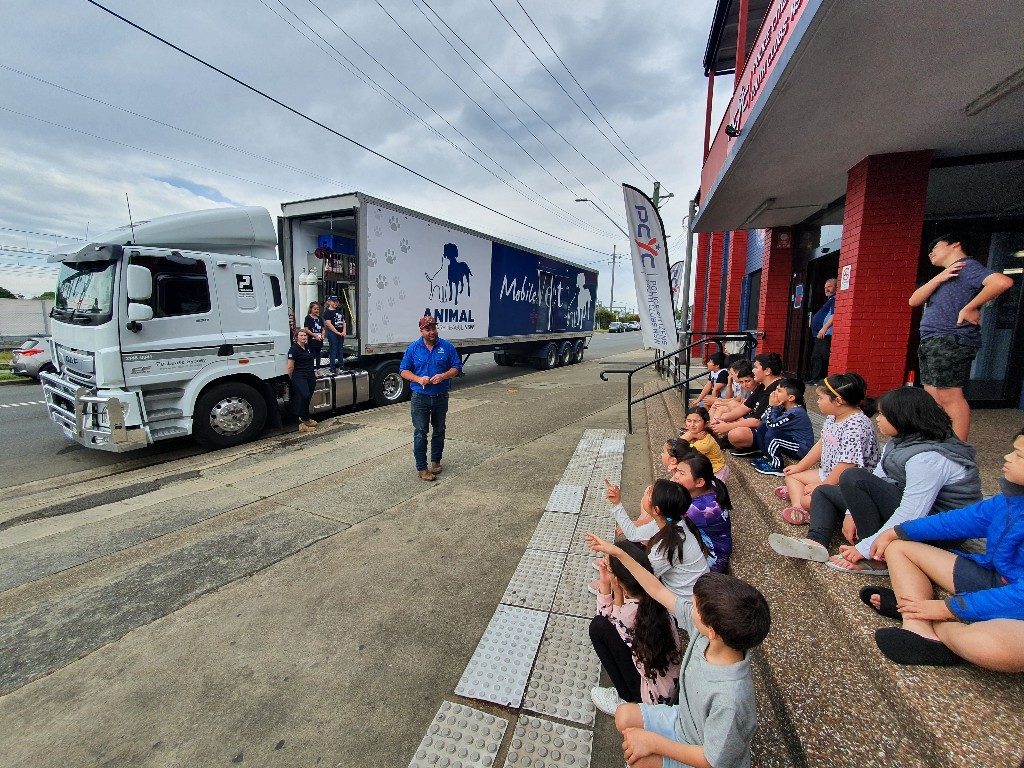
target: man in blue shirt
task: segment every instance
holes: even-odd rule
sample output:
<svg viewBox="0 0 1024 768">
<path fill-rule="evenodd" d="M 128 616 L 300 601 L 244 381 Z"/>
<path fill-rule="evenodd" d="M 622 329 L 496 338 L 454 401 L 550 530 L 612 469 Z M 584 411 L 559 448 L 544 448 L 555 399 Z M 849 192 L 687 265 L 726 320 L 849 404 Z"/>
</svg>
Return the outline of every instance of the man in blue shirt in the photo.
<svg viewBox="0 0 1024 768">
<path fill-rule="evenodd" d="M 824 285 L 825 301 L 821 307 L 811 318 L 810 324 L 813 341 L 813 347 L 810 364 L 810 384 L 819 384 L 827 376 L 832 336 L 832 327 L 834 316 L 836 279 L 828 279 Z"/>
<path fill-rule="evenodd" d="M 459 354 L 452 344 L 438 336 L 436 320 L 430 316 L 423 316 L 419 321 L 421 338 L 410 344 L 405 352 L 400 365 L 400 375 L 412 384 L 411 413 L 414 430 L 413 453 L 419 478 L 425 481 L 433 481 L 442 470 L 441 460 L 444 446 L 446 417 L 448 406 L 448 394 L 451 384 L 450 380 L 462 371 L 462 362 Z M 432 428 L 431 445 L 431 463 L 428 470 L 426 453 L 428 428 Z"/>
</svg>

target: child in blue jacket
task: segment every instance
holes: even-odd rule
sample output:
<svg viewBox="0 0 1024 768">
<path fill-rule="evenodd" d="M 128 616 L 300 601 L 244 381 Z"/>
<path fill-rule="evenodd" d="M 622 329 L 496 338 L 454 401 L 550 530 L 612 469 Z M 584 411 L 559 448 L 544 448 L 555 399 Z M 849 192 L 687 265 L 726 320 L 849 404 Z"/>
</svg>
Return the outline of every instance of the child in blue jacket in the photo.
<svg viewBox="0 0 1024 768">
<path fill-rule="evenodd" d="M 876 641 L 882 653 L 897 663 L 949 666 L 965 660 L 993 671 L 1024 672 L 1024 494 L 1024 429 L 1013 442 L 1013 450 L 1005 456 L 1003 493 L 970 506 L 909 521 L 881 534 L 874 543 L 871 556 L 884 558 L 888 563 L 893 590 L 868 586 L 861 590 L 861 599 L 882 615 L 902 621 L 902 626 L 876 629 Z M 987 536 L 987 550 L 981 555 L 945 550 L 923 542 L 957 540 Z M 933 582 L 951 594 L 944 600 L 934 599 Z"/>
</svg>

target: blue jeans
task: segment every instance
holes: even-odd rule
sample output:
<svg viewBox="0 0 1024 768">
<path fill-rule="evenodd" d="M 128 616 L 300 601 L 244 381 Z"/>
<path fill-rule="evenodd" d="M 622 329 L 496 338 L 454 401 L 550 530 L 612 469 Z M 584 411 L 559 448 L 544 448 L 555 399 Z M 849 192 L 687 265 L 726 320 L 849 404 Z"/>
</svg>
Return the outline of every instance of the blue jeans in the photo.
<svg viewBox="0 0 1024 768">
<path fill-rule="evenodd" d="M 342 350 L 344 337 L 327 331 L 327 336 L 329 347 L 329 365 L 332 369 L 344 367 L 344 360 Z"/>
<path fill-rule="evenodd" d="M 445 439 L 445 423 L 448 406 L 448 393 L 432 396 L 414 392 L 411 398 L 411 413 L 414 430 L 413 451 L 417 471 L 427 470 L 427 460 L 426 453 L 428 428 L 432 428 L 431 445 L 431 463 L 441 462 Z"/>
</svg>

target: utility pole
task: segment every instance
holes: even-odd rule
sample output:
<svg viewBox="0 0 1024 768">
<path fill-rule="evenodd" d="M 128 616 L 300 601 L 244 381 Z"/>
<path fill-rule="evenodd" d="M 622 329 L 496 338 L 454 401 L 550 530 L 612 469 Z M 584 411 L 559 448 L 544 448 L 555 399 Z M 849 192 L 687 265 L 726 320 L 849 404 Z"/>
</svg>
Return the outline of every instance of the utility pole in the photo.
<svg viewBox="0 0 1024 768">
<path fill-rule="evenodd" d="M 609 308 L 614 314 L 614 297 L 615 275 L 617 256 L 617 245 L 613 244 L 612 267 L 610 298 Z"/>
<path fill-rule="evenodd" d="M 654 187 L 654 191 L 652 201 L 656 209 L 660 209 L 663 200 L 667 200 L 670 198 L 674 197 L 674 193 L 669 193 L 663 197 L 661 195 L 661 183 L 655 180 Z"/>
</svg>

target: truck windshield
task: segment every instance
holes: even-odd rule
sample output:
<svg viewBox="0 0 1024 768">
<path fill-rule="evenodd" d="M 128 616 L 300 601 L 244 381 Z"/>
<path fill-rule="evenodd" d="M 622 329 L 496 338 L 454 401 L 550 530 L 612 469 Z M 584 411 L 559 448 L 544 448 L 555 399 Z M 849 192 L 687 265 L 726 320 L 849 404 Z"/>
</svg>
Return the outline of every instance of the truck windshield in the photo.
<svg viewBox="0 0 1024 768">
<path fill-rule="evenodd" d="M 117 262 L 109 260 L 98 261 L 62 262 L 58 278 L 54 306 L 50 316 L 64 322 L 84 325 L 102 325 L 112 318 L 115 270 Z"/>
</svg>

